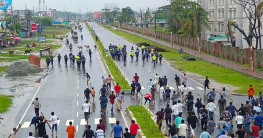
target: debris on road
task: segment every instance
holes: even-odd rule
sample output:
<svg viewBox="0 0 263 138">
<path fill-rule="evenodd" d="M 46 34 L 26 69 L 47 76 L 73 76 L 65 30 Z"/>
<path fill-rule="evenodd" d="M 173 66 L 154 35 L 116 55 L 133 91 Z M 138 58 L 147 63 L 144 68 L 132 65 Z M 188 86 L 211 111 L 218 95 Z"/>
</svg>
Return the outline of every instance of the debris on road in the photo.
<svg viewBox="0 0 263 138">
<path fill-rule="evenodd" d="M 27 61 L 19 61 L 21 62 L 16 62 L 10 65 L 5 71 L 7 73 L 9 73 L 5 76 L 8 77 L 24 76 L 25 76 L 29 75 L 33 73 L 38 73 L 43 71 L 43 69 L 37 66 L 32 64 Z"/>
</svg>

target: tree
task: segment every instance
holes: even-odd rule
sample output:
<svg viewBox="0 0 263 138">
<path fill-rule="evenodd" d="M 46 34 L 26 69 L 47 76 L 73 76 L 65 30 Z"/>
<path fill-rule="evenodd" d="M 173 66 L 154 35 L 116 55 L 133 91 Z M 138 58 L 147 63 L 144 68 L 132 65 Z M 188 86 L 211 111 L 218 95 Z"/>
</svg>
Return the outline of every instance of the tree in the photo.
<svg viewBox="0 0 263 138">
<path fill-rule="evenodd" d="M 25 17 L 27 29 L 28 32 L 29 29 L 29 25 L 31 20 L 33 16 L 32 12 L 28 10 L 26 10 L 24 17 L 25 15 Z"/>
<path fill-rule="evenodd" d="M 23 29 L 22 25 L 18 22 L 14 24 L 11 24 L 9 27 L 9 29 L 16 31 L 14 32 L 20 32 L 21 29 Z"/>
<path fill-rule="evenodd" d="M 125 23 L 126 24 L 130 23 L 134 23 L 137 21 L 135 19 L 133 10 L 129 7 L 125 7 L 127 8 L 122 8 L 122 10 L 121 14 L 118 18 L 118 21 L 121 23 L 119 24 Z"/>
<path fill-rule="evenodd" d="M 11 24 L 9 23 L 14 22 L 12 20 L 12 16 L 7 16 L 3 19 L 5 20 L 7 24 Z"/>
<path fill-rule="evenodd" d="M 5 9 L 2 11 L 4 15 L 4 19 L 7 15 L 8 11 Z"/>
<path fill-rule="evenodd" d="M 52 26 L 52 21 L 51 17 L 45 16 L 41 19 L 41 22 L 44 27 L 45 26 Z"/>
</svg>

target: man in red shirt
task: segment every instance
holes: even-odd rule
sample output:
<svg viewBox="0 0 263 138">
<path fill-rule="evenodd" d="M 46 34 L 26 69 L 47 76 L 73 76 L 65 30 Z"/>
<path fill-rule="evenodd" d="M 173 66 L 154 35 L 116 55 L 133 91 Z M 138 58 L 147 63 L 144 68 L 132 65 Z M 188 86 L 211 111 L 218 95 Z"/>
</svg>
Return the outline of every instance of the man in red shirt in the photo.
<svg viewBox="0 0 263 138">
<path fill-rule="evenodd" d="M 102 122 L 102 119 L 100 119 L 99 122 L 99 124 L 97 124 L 97 126 L 96 130 L 98 130 L 99 125 L 101 129 L 102 130 L 103 130 L 105 134 L 105 126 Z"/>
<path fill-rule="evenodd" d="M 133 78 L 135 82 L 138 82 L 139 78 L 139 77 L 136 72 L 135 75 Z"/>
<path fill-rule="evenodd" d="M 131 138 L 135 138 L 137 134 L 138 129 L 140 129 L 138 125 L 134 123 L 136 122 L 133 120 L 131 122 L 130 128 Z"/>
<path fill-rule="evenodd" d="M 118 84 L 118 82 L 115 87 L 114 88 L 114 89 L 116 93 L 116 97 L 119 95 L 121 88 Z"/>
</svg>

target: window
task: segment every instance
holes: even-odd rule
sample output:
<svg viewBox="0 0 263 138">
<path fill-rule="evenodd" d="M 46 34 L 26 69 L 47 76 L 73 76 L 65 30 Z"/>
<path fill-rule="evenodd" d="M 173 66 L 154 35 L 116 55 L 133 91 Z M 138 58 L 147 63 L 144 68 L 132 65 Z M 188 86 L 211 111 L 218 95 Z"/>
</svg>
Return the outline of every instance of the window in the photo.
<svg viewBox="0 0 263 138">
<path fill-rule="evenodd" d="M 211 0 L 209 0 L 208 3 L 209 6 L 211 6 Z"/>
<path fill-rule="evenodd" d="M 234 10 L 232 10 L 232 18 L 235 19 L 236 17 L 236 11 Z"/>
<path fill-rule="evenodd" d="M 228 18 L 231 19 L 231 14 L 232 14 L 231 10 L 228 10 Z"/>
<path fill-rule="evenodd" d="M 217 31 L 220 31 L 220 23 L 218 23 L 217 26 Z"/>
<path fill-rule="evenodd" d="M 224 0 L 221 0 L 221 6 L 224 6 Z"/>
<path fill-rule="evenodd" d="M 220 27 L 220 32 L 224 32 L 223 31 L 224 24 L 221 24 Z"/>
<path fill-rule="evenodd" d="M 211 4 L 212 6 L 213 8 L 214 6 L 214 0 L 212 0 Z"/>
<path fill-rule="evenodd" d="M 217 0 L 217 6 L 220 6 L 221 3 L 219 2 L 222 0 Z"/>
<path fill-rule="evenodd" d="M 218 17 L 220 20 L 221 15 L 220 17 L 220 11 L 218 11 L 217 19 Z"/>
<path fill-rule="evenodd" d="M 221 11 L 221 17 L 223 20 L 224 16 L 224 11 Z"/>
</svg>

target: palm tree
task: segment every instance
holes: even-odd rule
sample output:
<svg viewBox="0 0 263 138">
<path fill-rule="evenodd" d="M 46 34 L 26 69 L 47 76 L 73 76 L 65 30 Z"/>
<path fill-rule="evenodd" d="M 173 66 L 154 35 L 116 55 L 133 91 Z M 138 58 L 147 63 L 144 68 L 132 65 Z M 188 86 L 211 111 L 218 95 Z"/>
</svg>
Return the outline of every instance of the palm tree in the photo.
<svg viewBox="0 0 263 138">
<path fill-rule="evenodd" d="M 197 29 L 198 37 L 201 38 L 201 35 L 202 27 L 204 27 L 209 30 L 211 30 L 211 28 L 208 23 L 209 19 L 208 17 L 209 13 L 205 10 L 199 5 L 198 5 L 195 11 L 196 15 L 195 17 L 196 19 Z"/>
</svg>

